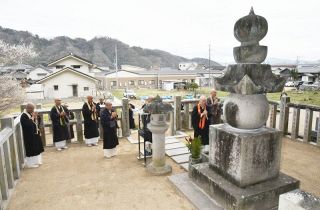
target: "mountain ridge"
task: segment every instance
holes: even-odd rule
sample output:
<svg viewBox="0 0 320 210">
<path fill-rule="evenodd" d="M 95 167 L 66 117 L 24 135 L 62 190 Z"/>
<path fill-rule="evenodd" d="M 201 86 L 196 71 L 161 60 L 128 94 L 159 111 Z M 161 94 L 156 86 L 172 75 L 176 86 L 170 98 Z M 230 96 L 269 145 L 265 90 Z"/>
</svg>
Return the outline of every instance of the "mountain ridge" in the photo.
<svg viewBox="0 0 320 210">
<path fill-rule="evenodd" d="M 204 58 L 198 58 L 188 59 L 181 56 L 175 55 L 165 51 L 156 49 L 149 49 L 136 46 L 131 46 L 116 39 L 105 36 L 106 37 L 98 36 L 88 40 L 81 38 L 72 38 L 65 36 L 60 36 L 50 39 L 42 38 L 37 35 L 27 31 L 20 31 L 8 28 L 0 27 L 0 39 L 9 44 L 17 44 L 21 43 L 32 44 L 38 53 L 38 57 L 28 60 L 29 64 L 33 65 L 42 64 L 47 64 L 70 53 L 75 54 L 89 60 L 99 66 L 107 66 L 114 69 L 115 51 L 115 46 L 117 46 L 118 58 L 118 64 L 120 65 L 124 64 L 137 66 L 147 68 L 154 66 L 168 67 L 177 68 L 180 62 L 191 62 L 202 61 L 198 64 L 208 65 L 209 60 Z M 218 63 L 211 60 L 211 66 L 222 66 Z"/>
</svg>

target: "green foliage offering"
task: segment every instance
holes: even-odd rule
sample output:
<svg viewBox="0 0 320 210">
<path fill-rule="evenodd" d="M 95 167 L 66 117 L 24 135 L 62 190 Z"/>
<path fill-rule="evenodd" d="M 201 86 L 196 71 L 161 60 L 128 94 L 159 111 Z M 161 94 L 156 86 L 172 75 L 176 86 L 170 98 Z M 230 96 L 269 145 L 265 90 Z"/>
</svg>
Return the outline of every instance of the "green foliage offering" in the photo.
<svg viewBox="0 0 320 210">
<path fill-rule="evenodd" d="M 196 159 L 200 158 L 201 146 L 202 146 L 201 142 L 201 138 L 200 136 L 193 139 L 193 138 L 189 136 L 189 137 L 186 138 L 187 143 L 186 144 L 187 147 L 191 154 L 191 157 L 195 159 Z"/>
</svg>

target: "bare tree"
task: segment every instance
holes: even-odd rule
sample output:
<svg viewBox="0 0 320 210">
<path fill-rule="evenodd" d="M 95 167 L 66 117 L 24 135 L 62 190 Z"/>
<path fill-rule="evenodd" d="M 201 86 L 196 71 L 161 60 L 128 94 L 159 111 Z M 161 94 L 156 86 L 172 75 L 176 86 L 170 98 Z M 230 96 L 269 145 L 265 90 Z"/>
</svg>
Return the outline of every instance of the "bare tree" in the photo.
<svg viewBox="0 0 320 210">
<path fill-rule="evenodd" d="M 25 92 L 18 81 L 13 78 L 9 75 L 0 75 L 0 114 L 9 109 L 17 105 L 18 104 L 22 103 L 25 98 Z M 21 63 L 26 60 L 33 57 L 37 56 L 37 54 L 34 50 L 32 45 L 27 45 L 23 44 L 19 45 L 10 45 L 0 40 L 0 62 L 4 64 L 4 65 Z"/>
</svg>

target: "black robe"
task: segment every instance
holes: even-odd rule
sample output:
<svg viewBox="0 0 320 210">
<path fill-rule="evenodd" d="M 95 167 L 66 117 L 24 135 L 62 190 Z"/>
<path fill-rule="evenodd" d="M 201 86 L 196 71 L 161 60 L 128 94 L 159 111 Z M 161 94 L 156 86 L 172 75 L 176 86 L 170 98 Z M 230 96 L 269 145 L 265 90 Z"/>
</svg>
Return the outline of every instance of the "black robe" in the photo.
<svg viewBox="0 0 320 210">
<path fill-rule="evenodd" d="M 133 110 L 131 109 L 135 109 L 135 106 L 134 105 L 130 103 L 129 106 L 129 123 L 130 129 L 134 129 L 135 127 L 135 123 L 133 115 Z"/>
<path fill-rule="evenodd" d="M 96 104 L 97 115 L 99 119 L 100 115 L 100 114 L 102 110 L 100 106 L 100 105 L 104 105 L 104 103 L 97 102 L 99 103 Z"/>
<path fill-rule="evenodd" d="M 219 100 L 220 99 L 216 98 L 213 104 L 212 101 L 211 97 L 210 97 L 208 98 L 207 99 L 207 104 L 210 108 L 211 113 L 210 114 L 211 118 L 210 116 L 210 124 L 217 124 L 221 123 L 221 109 L 220 105 Z"/>
<path fill-rule="evenodd" d="M 36 156 L 40 154 L 44 151 L 43 145 L 41 139 L 39 130 L 37 130 L 36 124 L 32 121 L 26 113 L 23 113 L 20 118 L 23 134 L 24 144 L 27 158 L 28 157 Z M 40 118 L 38 115 L 38 122 L 40 122 Z M 38 123 L 38 127 L 39 127 L 39 123 Z"/>
<path fill-rule="evenodd" d="M 144 113 L 141 118 L 142 124 L 143 126 L 142 131 L 143 129 L 143 135 L 144 141 L 148 141 L 152 143 L 152 132 L 147 128 L 147 124 L 150 123 L 151 119 L 151 114 L 147 113 Z M 144 104 L 141 109 L 145 109 L 143 108 L 147 105 L 145 104 Z"/>
<path fill-rule="evenodd" d="M 69 139 L 68 122 L 68 117 L 66 116 L 63 118 L 61 118 L 62 122 L 62 124 L 61 125 L 60 117 L 59 113 L 57 111 L 55 106 L 51 109 L 50 114 L 50 118 L 52 122 L 53 132 L 53 142 L 58 142 L 62 141 L 67 140 Z M 66 111 L 66 108 L 61 106 L 60 105 L 59 112 L 60 110 L 60 114 L 63 110 Z"/>
<path fill-rule="evenodd" d="M 112 149 L 116 147 L 119 143 L 117 135 L 117 129 L 118 127 L 116 119 L 111 119 L 111 114 L 108 109 L 103 109 L 100 116 L 101 124 L 103 127 L 104 136 L 103 141 L 103 149 Z M 114 111 L 113 109 L 112 112 Z"/>
<path fill-rule="evenodd" d="M 70 120 L 73 120 L 75 117 L 74 113 L 68 109 L 66 107 L 66 110 L 65 110 L 68 116 L 69 121 Z M 73 124 L 70 124 L 69 127 L 69 139 L 73 139 L 74 137 L 74 133 Z"/>
<path fill-rule="evenodd" d="M 93 120 L 92 117 L 93 111 L 90 110 L 87 103 L 85 103 L 82 108 L 82 112 L 84 119 L 84 135 L 86 139 L 94 138 L 99 136 L 98 125 L 98 124 L 97 120 Z M 96 107 L 96 104 L 94 103 L 91 104 L 93 105 L 91 106 Z M 96 116 L 97 118 L 97 115 Z"/>
<path fill-rule="evenodd" d="M 199 128 L 200 116 L 198 113 L 198 111 L 197 104 L 193 109 L 191 117 L 192 125 L 194 129 L 194 137 L 198 137 L 201 136 L 201 139 L 202 145 L 208 145 L 209 143 L 209 126 L 210 122 L 208 119 L 210 119 L 211 116 L 210 111 L 210 107 L 206 105 L 206 109 L 208 113 L 208 117 L 209 118 L 205 120 L 205 125 L 203 129 Z M 202 114 L 202 112 L 205 111 L 201 108 L 200 109 Z"/>
</svg>

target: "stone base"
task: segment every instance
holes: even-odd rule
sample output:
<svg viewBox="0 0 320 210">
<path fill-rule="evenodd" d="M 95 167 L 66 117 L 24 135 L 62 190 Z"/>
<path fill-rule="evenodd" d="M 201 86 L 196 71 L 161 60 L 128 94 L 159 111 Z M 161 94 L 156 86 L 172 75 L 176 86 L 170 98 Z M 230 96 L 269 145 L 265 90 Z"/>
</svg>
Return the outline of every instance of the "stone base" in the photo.
<svg viewBox="0 0 320 210">
<path fill-rule="evenodd" d="M 209 159 L 210 167 L 218 173 L 240 187 L 245 187 L 277 177 L 279 173 L 280 167 L 282 132 L 276 129 L 264 127 L 258 129 L 250 130 L 236 129 L 227 124 L 220 124 L 218 125 L 210 126 L 210 146 Z"/>
<path fill-rule="evenodd" d="M 165 164 L 165 165 L 160 167 L 156 166 L 153 165 L 152 162 L 146 167 L 148 168 L 146 168 L 148 172 L 154 175 L 164 175 L 172 172 L 172 167 L 169 165 Z"/>
<path fill-rule="evenodd" d="M 232 183 L 218 174 L 210 168 L 208 163 L 203 163 L 190 166 L 189 175 L 195 184 L 199 186 L 204 191 L 221 206 L 228 210 L 268 210 L 278 207 L 279 197 L 282 194 L 299 188 L 299 181 L 291 177 L 284 174 L 280 173 L 279 177 L 254 185 L 243 188 L 237 186 Z"/>
</svg>

